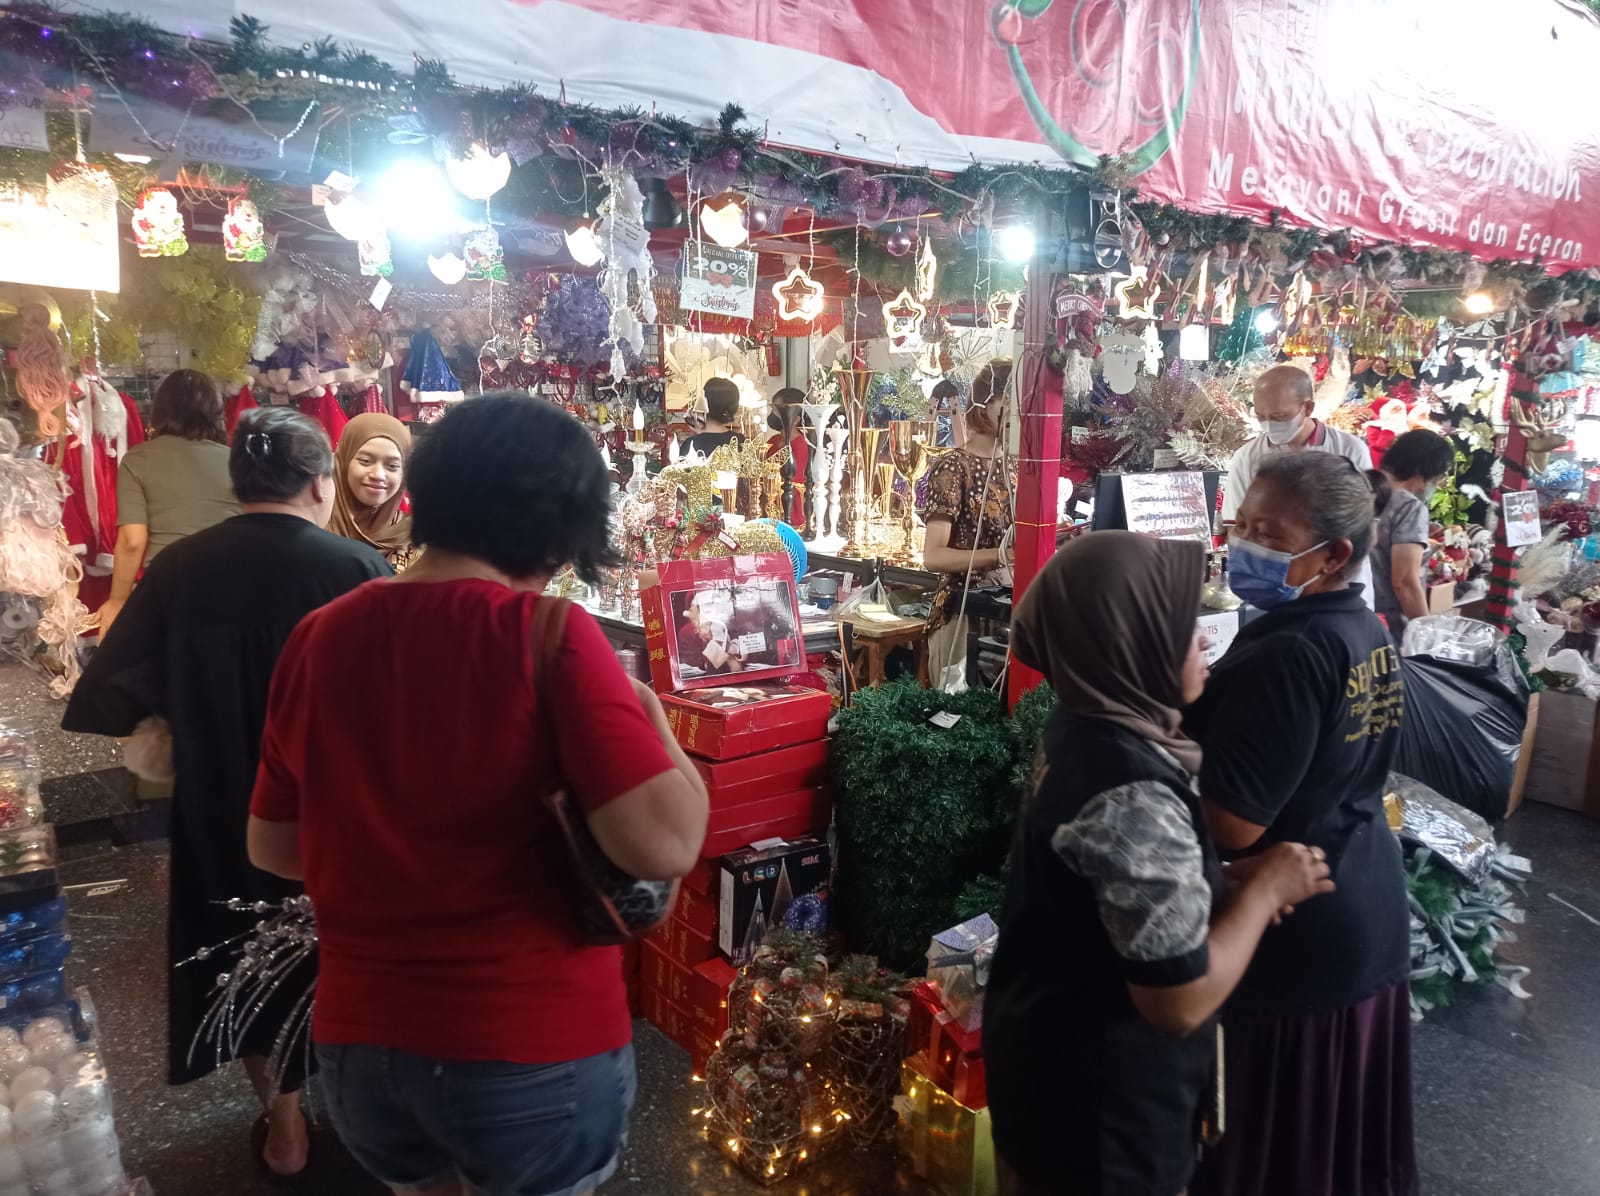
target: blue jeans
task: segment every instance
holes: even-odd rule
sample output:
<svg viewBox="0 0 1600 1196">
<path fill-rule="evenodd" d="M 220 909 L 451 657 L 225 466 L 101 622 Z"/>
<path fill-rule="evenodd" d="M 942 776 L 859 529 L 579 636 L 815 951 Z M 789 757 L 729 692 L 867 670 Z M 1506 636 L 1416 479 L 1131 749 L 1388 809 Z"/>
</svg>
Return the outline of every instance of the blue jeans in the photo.
<svg viewBox="0 0 1600 1196">
<path fill-rule="evenodd" d="M 426 1190 L 460 1177 L 474 1196 L 582 1196 L 614 1174 L 637 1087 L 633 1046 L 569 1062 L 541 1065 L 440 1060 L 376 1046 L 317 1045 L 321 1078 L 335 1127 L 352 1156 L 379 1181 L 399 1190 Z"/>
</svg>

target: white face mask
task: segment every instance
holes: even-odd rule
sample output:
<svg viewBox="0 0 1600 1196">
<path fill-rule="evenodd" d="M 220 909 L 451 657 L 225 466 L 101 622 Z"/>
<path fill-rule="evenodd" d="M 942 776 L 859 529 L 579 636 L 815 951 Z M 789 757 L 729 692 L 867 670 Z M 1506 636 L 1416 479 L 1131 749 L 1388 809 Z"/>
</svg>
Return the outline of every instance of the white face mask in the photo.
<svg viewBox="0 0 1600 1196">
<path fill-rule="evenodd" d="M 1296 414 L 1293 418 L 1282 420 L 1260 420 L 1265 437 L 1270 444 L 1281 447 L 1293 441 L 1303 427 L 1305 418 L 1303 414 Z"/>
</svg>

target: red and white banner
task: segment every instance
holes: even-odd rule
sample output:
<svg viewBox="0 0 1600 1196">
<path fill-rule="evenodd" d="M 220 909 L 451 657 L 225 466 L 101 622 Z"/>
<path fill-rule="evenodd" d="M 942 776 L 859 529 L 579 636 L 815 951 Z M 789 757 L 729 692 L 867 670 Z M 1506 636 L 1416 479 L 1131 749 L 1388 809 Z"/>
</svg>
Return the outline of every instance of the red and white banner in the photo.
<svg viewBox="0 0 1600 1196">
<path fill-rule="evenodd" d="M 150 0 L 140 14 L 172 29 L 225 38 L 228 17 L 245 10 L 269 23 L 274 41 L 292 44 L 330 35 L 405 67 L 415 53 L 444 60 L 461 81 L 489 86 L 522 80 L 600 106 L 643 106 L 710 123 L 725 102 L 738 102 L 774 143 L 880 162 L 958 169 L 974 160 L 1095 163 L 1103 153 L 1130 157 L 1142 195 L 1201 211 L 1267 216 L 1390 240 L 1467 250 L 1482 258 L 1542 258 L 1554 269 L 1600 265 L 1600 128 L 1593 119 L 1592 80 L 1600 59 L 1600 25 L 1578 0 L 870 0 L 423 0 L 209 3 L 198 0 Z"/>
</svg>

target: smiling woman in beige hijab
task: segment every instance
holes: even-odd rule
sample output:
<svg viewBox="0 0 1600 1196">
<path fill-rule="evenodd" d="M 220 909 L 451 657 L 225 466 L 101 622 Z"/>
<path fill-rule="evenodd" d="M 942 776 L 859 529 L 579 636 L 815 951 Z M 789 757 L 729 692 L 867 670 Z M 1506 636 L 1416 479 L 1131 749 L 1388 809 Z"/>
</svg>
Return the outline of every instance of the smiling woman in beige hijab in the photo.
<svg viewBox="0 0 1600 1196">
<path fill-rule="evenodd" d="M 341 435 L 335 460 L 335 503 L 328 530 L 352 539 L 364 542 L 382 551 L 395 570 L 403 570 L 417 555 L 411 541 L 411 519 L 401 511 L 404 494 L 405 464 L 411 449 L 411 433 L 399 420 L 382 413 L 363 413 L 350 421 Z"/>
</svg>

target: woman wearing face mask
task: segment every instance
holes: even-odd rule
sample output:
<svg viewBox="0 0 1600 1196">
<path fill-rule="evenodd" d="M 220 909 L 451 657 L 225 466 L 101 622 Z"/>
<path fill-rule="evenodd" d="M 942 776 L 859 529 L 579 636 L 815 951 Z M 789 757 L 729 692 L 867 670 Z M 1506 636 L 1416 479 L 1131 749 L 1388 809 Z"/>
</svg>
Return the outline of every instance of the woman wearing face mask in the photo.
<svg viewBox="0 0 1600 1196">
<path fill-rule="evenodd" d="M 1290 840 L 1324 850 L 1338 889 L 1304 904 L 1292 918 L 1268 931 L 1224 1015 L 1228 1134 L 1202 1162 L 1190 1190 L 1195 1196 L 1410 1196 L 1417 1191 L 1411 1100 L 1408 902 L 1399 848 L 1386 822 L 1381 795 L 1397 748 L 1403 703 L 1398 656 L 1380 622 L 1349 584 L 1348 572 L 1369 552 L 1374 524 L 1373 487 L 1350 462 L 1328 454 L 1275 455 L 1263 464 L 1240 509 L 1230 544 L 1230 583 L 1239 596 L 1267 613 L 1244 626 L 1184 724 L 1205 750 L 1200 780 L 1212 836 L 1223 853 L 1252 854 Z"/>
<path fill-rule="evenodd" d="M 66 730 L 129 737 L 146 717 L 161 718 L 170 726 L 173 797 L 171 824 L 168 1002 L 169 1084 L 185 1084 L 207 1075 L 219 1065 L 217 1045 L 196 1039 L 231 955 L 219 950 L 209 963 L 190 958 L 233 938 L 249 924 L 222 904 L 231 899 L 278 902 L 301 889 L 252 867 L 246 856 L 246 827 L 273 668 L 292 630 L 306 613 L 390 570 L 376 550 L 324 532 L 334 500 L 334 458 L 323 429 L 299 412 L 270 407 L 245 412 L 237 425 L 227 468 L 243 513 L 175 543 L 159 556 L 128 600 L 119 627 L 90 659 L 61 720 Z M 268 1058 L 292 1005 L 311 979 L 289 977 L 272 1002 L 224 1053 L 241 1057 L 267 1112 L 257 1128 L 257 1150 L 272 1175 L 293 1176 L 306 1166 L 308 1138 L 298 1096 L 304 1080 L 304 1051 L 286 1052 L 281 1076 L 269 1077 Z"/>
<path fill-rule="evenodd" d="M 1376 498 L 1377 522 L 1370 555 L 1376 612 L 1385 619 L 1397 644 L 1402 639 L 1408 621 L 1429 614 L 1427 596 L 1422 583 L 1424 553 L 1429 541 L 1429 503 L 1454 463 L 1454 449 L 1444 437 L 1430 430 L 1418 429 L 1400 435 L 1383 455 L 1381 471 L 1372 477 Z"/>
<path fill-rule="evenodd" d="M 1205 568 L 1202 547 L 1109 530 L 1070 543 L 1049 562 L 1025 593 L 1012 624 L 1017 659 L 1041 670 L 1056 695 L 1019 822 L 998 948 L 986 997 L 984 1044 L 996 1144 L 1013 1196 L 1105 1193 L 1176 1196 L 1187 1184 L 1195 1156 L 1197 1110 L 1213 1088 L 1216 1040 L 1211 1019 L 1241 976 L 1263 932 L 1286 908 L 1331 888 L 1321 850 L 1284 842 L 1228 877 L 1239 882 L 1227 896 L 1193 780 L 1200 749 L 1178 729 L 1178 707 L 1198 697 L 1207 677 L 1194 615 Z"/>
<path fill-rule="evenodd" d="M 412 545 L 410 517 L 403 514 L 405 463 L 411 448 L 411 434 L 399 420 L 382 413 L 363 413 L 350 421 L 341 435 L 336 456 L 334 512 L 328 526 L 331 531 L 378 548 L 397 572 L 407 567 L 418 554 Z"/>
</svg>

